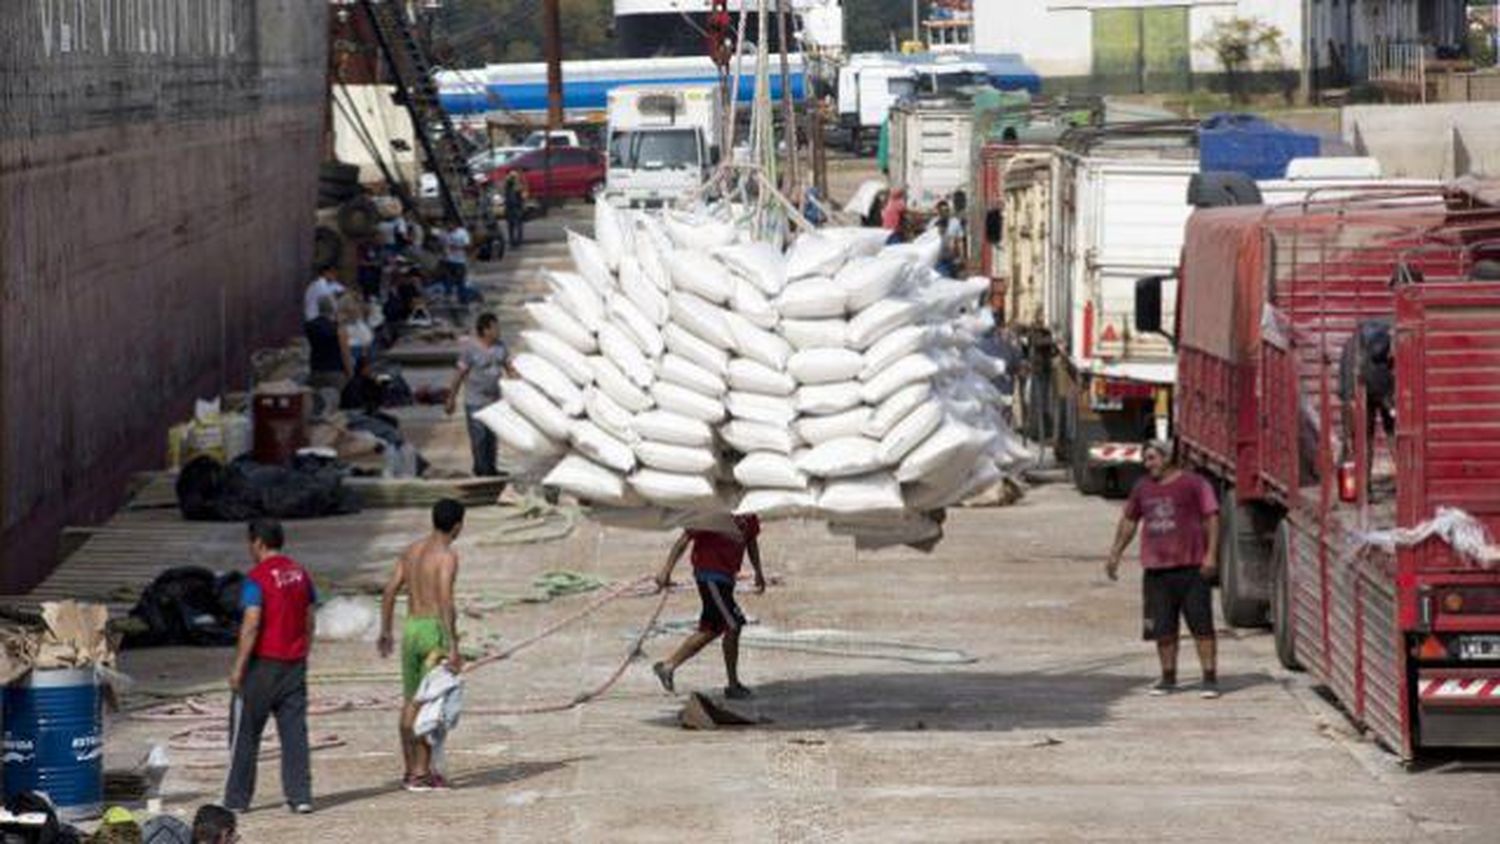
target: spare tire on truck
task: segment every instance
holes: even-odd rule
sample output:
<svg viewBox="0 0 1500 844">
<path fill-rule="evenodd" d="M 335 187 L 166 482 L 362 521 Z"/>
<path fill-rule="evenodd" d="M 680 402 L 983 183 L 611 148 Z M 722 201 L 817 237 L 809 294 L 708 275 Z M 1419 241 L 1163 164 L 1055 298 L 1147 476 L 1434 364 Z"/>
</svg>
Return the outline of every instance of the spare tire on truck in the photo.
<svg viewBox="0 0 1500 844">
<path fill-rule="evenodd" d="M 366 197 L 360 197 L 347 202 L 339 209 L 338 216 L 339 231 L 345 236 L 357 239 L 368 237 L 372 235 L 380 218 L 379 212 L 374 202 Z"/>
<path fill-rule="evenodd" d="M 1187 198 L 1190 205 L 1196 208 L 1208 208 L 1263 204 L 1263 199 L 1256 182 L 1244 173 L 1229 171 L 1211 171 L 1194 174 L 1190 179 Z"/>
</svg>

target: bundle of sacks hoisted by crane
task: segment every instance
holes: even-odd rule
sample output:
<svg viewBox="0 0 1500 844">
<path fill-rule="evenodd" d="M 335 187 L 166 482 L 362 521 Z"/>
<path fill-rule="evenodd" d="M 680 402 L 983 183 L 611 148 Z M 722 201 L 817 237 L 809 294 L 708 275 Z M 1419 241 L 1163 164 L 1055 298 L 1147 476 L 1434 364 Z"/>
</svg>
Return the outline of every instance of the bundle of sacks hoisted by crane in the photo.
<svg viewBox="0 0 1500 844">
<path fill-rule="evenodd" d="M 881 229 L 825 229 L 799 235 L 785 252 L 706 209 L 693 213 L 620 211 L 598 203 L 594 239 L 568 233 L 574 272 L 547 272 L 551 295 L 525 307 L 537 328 L 522 332 L 523 351 L 512 358 L 518 378 L 501 381 L 503 399 L 477 416 L 498 435 L 505 458 L 518 473 L 587 501 L 600 521 L 639 527 L 671 528 L 735 513 L 826 519 L 832 532 L 854 536 L 859 548 L 931 543 L 941 536 L 941 510 L 1000 482 L 1008 466 L 1024 456 L 1024 444 L 997 416 L 999 394 L 993 384 L 1004 363 L 979 351 L 976 340 L 993 327 L 985 280 L 954 281 L 933 271 L 941 247 L 936 233 L 889 247 Z"/>
</svg>

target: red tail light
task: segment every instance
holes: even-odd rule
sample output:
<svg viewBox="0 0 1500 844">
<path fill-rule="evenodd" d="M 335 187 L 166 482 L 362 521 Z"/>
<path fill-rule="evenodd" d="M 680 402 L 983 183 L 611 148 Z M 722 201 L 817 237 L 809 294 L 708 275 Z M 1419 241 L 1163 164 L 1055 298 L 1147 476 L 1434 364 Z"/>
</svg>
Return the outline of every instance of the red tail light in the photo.
<svg viewBox="0 0 1500 844">
<path fill-rule="evenodd" d="M 1338 466 L 1337 476 L 1339 495 L 1342 502 L 1351 503 L 1358 501 L 1358 474 L 1355 465 L 1351 463 L 1343 463 Z"/>
<path fill-rule="evenodd" d="M 1440 638 L 1435 635 L 1428 635 L 1419 646 L 1417 656 L 1424 660 L 1440 660 L 1447 659 L 1449 655 L 1446 647 Z"/>
</svg>

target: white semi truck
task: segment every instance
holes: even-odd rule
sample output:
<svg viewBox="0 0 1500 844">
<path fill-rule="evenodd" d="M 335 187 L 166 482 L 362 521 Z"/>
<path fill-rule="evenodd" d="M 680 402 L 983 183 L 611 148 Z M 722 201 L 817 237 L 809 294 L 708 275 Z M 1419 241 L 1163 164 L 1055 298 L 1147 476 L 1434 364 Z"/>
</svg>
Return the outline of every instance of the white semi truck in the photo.
<svg viewBox="0 0 1500 844">
<path fill-rule="evenodd" d="M 616 88 L 609 92 L 607 121 L 608 163 L 605 190 L 605 200 L 622 207 L 654 207 L 668 204 L 698 188 L 719 159 L 724 110 L 717 85 L 642 85 Z"/>
</svg>

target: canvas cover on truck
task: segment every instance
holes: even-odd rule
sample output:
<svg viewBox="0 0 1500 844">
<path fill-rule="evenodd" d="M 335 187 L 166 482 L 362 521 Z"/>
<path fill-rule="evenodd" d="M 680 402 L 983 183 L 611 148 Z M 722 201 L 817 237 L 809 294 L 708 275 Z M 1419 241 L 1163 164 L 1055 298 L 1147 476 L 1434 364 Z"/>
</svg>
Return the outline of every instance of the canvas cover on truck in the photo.
<svg viewBox="0 0 1500 844">
<path fill-rule="evenodd" d="M 1264 243 L 1260 224 L 1267 210 L 1259 205 L 1198 210 L 1189 220 L 1185 238 L 1185 255 L 1192 259 L 1183 261 L 1181 284 L 1195 293 L 1183 296 L 1179 320 L 1180 346 L 1202 351 L 1229 362 L 1239 362 L 1253 355 L 1258 345 L 1264 278 Z M 1208 295 L 1195 295 L 1201 291 L 1214 291 Z"/>
</svg>

